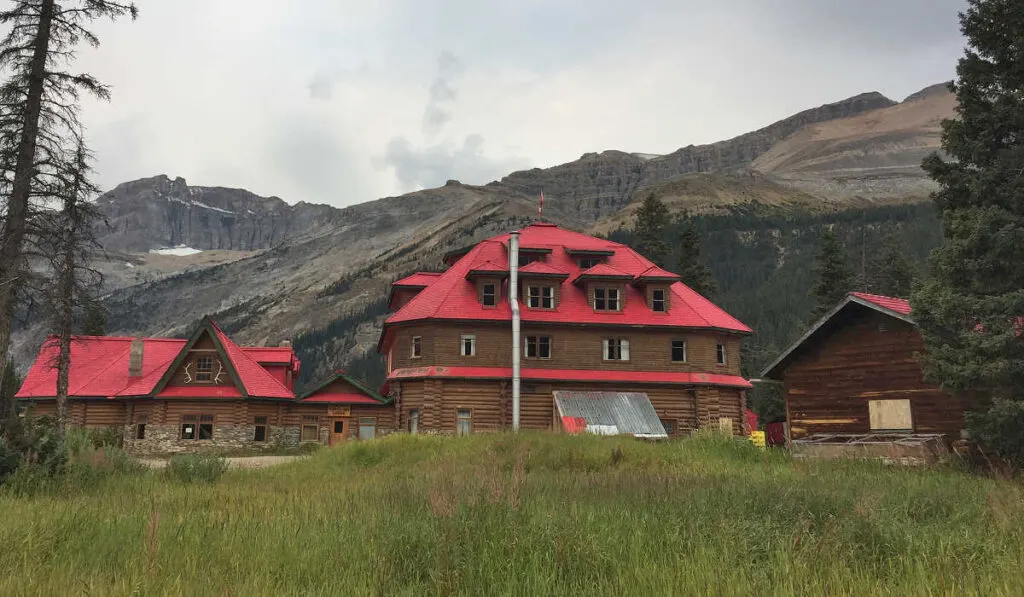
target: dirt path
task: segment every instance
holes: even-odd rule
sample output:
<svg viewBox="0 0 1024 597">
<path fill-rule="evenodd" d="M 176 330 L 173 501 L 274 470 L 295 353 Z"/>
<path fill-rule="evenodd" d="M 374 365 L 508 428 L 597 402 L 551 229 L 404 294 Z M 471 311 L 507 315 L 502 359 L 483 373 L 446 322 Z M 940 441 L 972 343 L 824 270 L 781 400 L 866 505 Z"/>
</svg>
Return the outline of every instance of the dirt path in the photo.
<svg viewBox="0 0 1024 597">
<path fill-rule="evenodd" d="M 304 456 L 295 456 L 287 455 L 285 456 L 262 456 L 240 457 L 230 457 L 226 458 L 229 468 L 236 469 L 254 469 L 272 466 L 294 461 Z M 167 464 L 167 459 L 141 459 L 141 462 L 152 468 L 165 468 Z"/>
</svg>

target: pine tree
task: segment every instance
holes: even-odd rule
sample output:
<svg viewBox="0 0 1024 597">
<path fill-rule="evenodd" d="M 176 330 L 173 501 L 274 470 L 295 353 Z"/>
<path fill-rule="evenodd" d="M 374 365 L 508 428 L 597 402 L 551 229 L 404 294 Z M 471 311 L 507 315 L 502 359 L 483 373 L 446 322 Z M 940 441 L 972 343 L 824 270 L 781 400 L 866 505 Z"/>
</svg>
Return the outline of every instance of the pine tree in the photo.
<svg viewBox="0 0 1024 597">
<path fill-rule="evenodd" d="M 679 246 L 680 252 L 676 267 L 676 273 L 681 277 L 681 281 L 695 291 L 706 298 L 713 298 L 718 292 L 717 284 L 709 267 L 702 262 L 701 257 L 702 242 L 693 217 L 687 212 L 683 212 L 678 219 L 678 223 L 681 229 L 679 240 Z"/>
<path fill-rule="evenodd" d="M 87 305 L 85 309 L 85 314 L 82 323 L 82 334 L 92 336 L 102 336 L 106 335 L 107 313 L 102 304 L 98 300 L 92 299 Z"/>
<path fill-rule="evenodd" d="M 830 229 L 826 229 L 822 236 L 821 243 L 814 270 L 816 281 L 811 293 L 816 302 L 812 316 L 812 320 L 816 320 L 826 314 L 842 300 L 853 287 L 854 281 L 854 273 L 847 256 L 834 231 Z"/>
<path fill-rule="evenodd" d="M 33 226 L 33 219 L 46 212 L 46 207 L 67 175 L 76 149 L 81 141 L 81 129 L 78 119 L 80 95 L 85 92 L 103 100 L 109 97 L 109 90 L 89 74 L 68 72 L 78 45 L 83 42 L 96 47 L 99 39 L 86 27 L 93 21 L 103 18 L 115 19 L 127 14 L 134 18 L 138 12 L 133 4 L 106 0 L 70 0 L 59 4 L 54 0 L 15 0 L 12 7 L 0 12 L 0 24 L 8 32 L 0 42 L 0 70 L 9 76 L 0 88 L 0 194 L 6 201 L 0 235 L 0 362 L 6 362 L 17 295 L 29 273 L 25 251 L 27 239 L 37 231 L 47 232 L 42 225 Z"/>
<path fill-rule="evenodd" d="M 671 250 L 665 239 L 665 228 L 669 221 L 668 209 L 661 200 L 652 193 L 645 198 L 635 214 L 634 234 L 635 238 L 634 248 L 642 255 L 660 267 L 665 268 Z"/>
<path fill-rule="evenodd" d="M 877 255 L 871 265 L 871 281 L 869 287 L 872 293 L 896 297 L 905 298 L 909 297 L 915 274 L 914 269 L 904 252 L 900 238 L 895 232 L 886 236 Z"/>
<path fill-rule="evenodd" d="M 928 378 L 981 403 L 988 399 L 1024 399 L 1024 338 L 1021 334 L 1021 317 L 1024 313 L 1024 191 L 1024 4 L 1018 0 L 968 0 L 968 7 L 961 15 L 961 28 L 969 44 L 957 68 L 958 76 L 952 87 L 957 99 L 956 118 L 943 122 L 942 150 L 948 158 L 935 154 L 924 160 L 923 167 L 941 188 L 932 195 L 943 224 L 945 243 L 931 254 L 929 275 L 912 295 L 913 312 L 927 346 L 921 362 Z"/>
</svg>

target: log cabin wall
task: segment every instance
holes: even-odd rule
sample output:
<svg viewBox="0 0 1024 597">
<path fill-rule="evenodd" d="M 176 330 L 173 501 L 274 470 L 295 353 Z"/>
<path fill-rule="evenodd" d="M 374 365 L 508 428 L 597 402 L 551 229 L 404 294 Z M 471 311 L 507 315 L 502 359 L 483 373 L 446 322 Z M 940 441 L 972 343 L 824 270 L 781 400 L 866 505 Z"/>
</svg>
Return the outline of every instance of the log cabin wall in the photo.
<svg viewBox="0 0 1024 597">
<path fill-rule="evenodd" d="M 869 416 L 869 400 L 910 400 L 913 431 L 920 433 L 943 433 L 952 438 L 958 437 L 963 426 L 964 402 L 939 390 L 936 386 L 925 381 L 916 355 L 924 350 L 923 341 L 916 327 L 906 322 L 872 310 L 860 307 L 838 315 L 834 328 L 822 331 L 822 338 L 808 340 L 782 374 L 792 439 L 820 433 L 867 433 L 872 431 Z"/>
<path fill-rule="evenodd" d="M 523 368 L 581 369 L 598 370 L 703 372 L 740 375 L 740 337 L 733 335 L 702 331 L 679 332 L 658 330 L 572 327 L 547 325 L 541 326 L 523 321 L 521 334 L 524 339 L 530 335 L 550 336 L 552 344 L 551 359 L 522 358 Z M 511 367 L 511 333 L 508 324 L 457 323 L 448 322 L 396 328 L 393 348 L 393 369 L 439 365 Z M 608 361 L 603 359 L 602 342 L 604 338 L 627 338 L 630 343 L 630 361 Z M 673 340 L 686 340 L 687 362 L 672 362 L 671 344 Z M 476 339 L 476 356 L 461 356 L 461 340 L 463 335 L 474 335 Z M 412 336 L 420 336 L 421 355 L 418 359 L 411 357 Z M 720 342 L 726 344 L 726 365 L 717 364 L 717 346 Z"/>
</svg>

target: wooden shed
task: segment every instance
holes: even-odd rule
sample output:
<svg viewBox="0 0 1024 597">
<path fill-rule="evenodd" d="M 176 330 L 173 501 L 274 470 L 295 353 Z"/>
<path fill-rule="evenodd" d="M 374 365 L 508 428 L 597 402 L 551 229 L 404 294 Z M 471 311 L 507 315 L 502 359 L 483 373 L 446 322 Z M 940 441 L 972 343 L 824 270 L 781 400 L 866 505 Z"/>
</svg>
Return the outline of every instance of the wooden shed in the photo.
<svg viewBox="0 0 1024 597">
<path fill-rule="evenodd" d="M 783 382 L 791 441 L 832 435 L 841 440 L 843 435 L 866 434 L 941 434 L 947 442 L 959 439 L 963 426 L 964 402 L 924 380 L 917 357 L 924 349 L 923 340 L 913 319 L 909 302 L 903 299 L 851 292 L 844 300 L 818 321 L 796 342 L 763 371 L 762 377 Z"/>
</svg>

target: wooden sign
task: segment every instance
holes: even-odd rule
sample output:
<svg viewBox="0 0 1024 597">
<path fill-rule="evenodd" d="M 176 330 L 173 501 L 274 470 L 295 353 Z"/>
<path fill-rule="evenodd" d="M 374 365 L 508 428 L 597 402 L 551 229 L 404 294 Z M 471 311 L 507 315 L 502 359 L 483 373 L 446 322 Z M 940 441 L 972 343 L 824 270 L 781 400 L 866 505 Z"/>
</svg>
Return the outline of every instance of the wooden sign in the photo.
<svg viewBox="0 0 1024 597">
<path fill-rule="evenodd" d="M 349 406 L 328 406 L 327 411 L 327 416 L 347 417 L 351 414 Z"/>
</svg>

